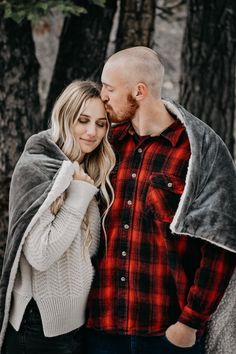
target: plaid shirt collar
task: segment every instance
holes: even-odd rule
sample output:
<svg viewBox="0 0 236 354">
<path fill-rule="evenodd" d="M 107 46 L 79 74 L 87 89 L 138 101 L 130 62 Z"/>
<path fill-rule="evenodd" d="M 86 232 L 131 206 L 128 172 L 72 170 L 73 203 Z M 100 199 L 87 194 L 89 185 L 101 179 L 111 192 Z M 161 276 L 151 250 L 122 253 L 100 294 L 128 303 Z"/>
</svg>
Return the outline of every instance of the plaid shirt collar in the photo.
<svg viewBox="0 0 236 354">
<path fill-rule="evenodd" d="M 161 136 L 169 141 L 173 147 L 177 144 L 182 133 L 184 129 L 182 124 L 177 118 L 172 124 L 163 131 L 160 135 Z M 121 141 L 125 139 L 127 135 L 138 135 L 135 131 L 131 122 L 125 122 L 127 123 L 123 123 L 123 129 L 120 130 L 119 135 L 117 138 L 118 141 Z M 154 136 L 150 138 L 157 138 Z"/>
</svg>

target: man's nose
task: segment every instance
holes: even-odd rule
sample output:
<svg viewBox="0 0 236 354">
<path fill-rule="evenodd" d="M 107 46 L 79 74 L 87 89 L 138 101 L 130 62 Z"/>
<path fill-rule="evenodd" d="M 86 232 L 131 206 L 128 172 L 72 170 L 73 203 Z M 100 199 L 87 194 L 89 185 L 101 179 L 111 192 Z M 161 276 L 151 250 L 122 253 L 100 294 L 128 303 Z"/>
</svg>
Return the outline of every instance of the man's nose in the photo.
<svg viewBox="0 0 236 354">
<path fill-rule="evenodd" d="M 102 86 L 101 93 L 101 98 L 104 103 L 108 102 L 109 101 L 109 97 L 108 96 L 105 88 L 103 87 Z"/>
</svg>

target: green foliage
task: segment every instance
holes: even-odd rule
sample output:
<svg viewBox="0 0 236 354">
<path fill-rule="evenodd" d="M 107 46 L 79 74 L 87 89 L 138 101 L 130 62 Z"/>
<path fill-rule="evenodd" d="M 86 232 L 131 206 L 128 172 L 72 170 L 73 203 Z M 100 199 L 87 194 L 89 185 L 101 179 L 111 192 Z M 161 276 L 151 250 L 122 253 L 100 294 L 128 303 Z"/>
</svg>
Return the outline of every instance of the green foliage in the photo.
<svg viewBox="0 0 236 354">
<path fill-rule="evenodd" d="M 4 18 L 9 18 L 13 20 L 19 24 L 24 20 L 28 20 L 34 23 L 39 22 L 40 18 L 48 15 L 52 13 L 52 11 L 56 11 L 60 12 L 66 16 L 74 15 L 78 16 L 83 13 L 87 13 L 84 7 L 77 5 L 71 0 L 43 0 L 39 1 L 35 0 L 20 0 L 22 1 L 14 0 L 0 0 L 0 11 L 2 9 Z M 92 0 L 91 3 L 101 6 L 105 5 L 106 0 Z"/>
<path fill-rule="evenodd" d="M 106 0 L 92 0 L 93 4 L 98 5 L 103 7 L 104 5 L 105 7 Z"/>
</svg>

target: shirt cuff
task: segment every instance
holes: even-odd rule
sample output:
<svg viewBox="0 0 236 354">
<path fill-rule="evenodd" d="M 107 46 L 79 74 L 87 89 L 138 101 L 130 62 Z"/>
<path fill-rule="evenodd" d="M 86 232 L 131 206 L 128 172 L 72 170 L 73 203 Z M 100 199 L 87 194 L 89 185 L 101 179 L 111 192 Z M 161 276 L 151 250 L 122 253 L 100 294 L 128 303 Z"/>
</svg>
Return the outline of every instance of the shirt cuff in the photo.
<svg viewBox="0 0 236 354">
<path fill-rule="evenodd" d="M 90 202 L 94 196 L 98 191 L 98 188 L 91 184 L 87 182 L 83 181 L 72 180 L 66 192 L 67 194 L 66 201 L 65 199 L 64 207 L 68 207 L 80 212 L 83 216 L 84 215 L 87 209 Z"/>
<path fill-rule="evenodd" d="M 179 318 L 178 321 L 192 328 L 199 330 L 203 329 L 206 325 L 206 323 L 210 318 L 209 314 L 208 316 L 200 314 L 187 306 L 185 306 L 182 313 Z"/>
</svg>

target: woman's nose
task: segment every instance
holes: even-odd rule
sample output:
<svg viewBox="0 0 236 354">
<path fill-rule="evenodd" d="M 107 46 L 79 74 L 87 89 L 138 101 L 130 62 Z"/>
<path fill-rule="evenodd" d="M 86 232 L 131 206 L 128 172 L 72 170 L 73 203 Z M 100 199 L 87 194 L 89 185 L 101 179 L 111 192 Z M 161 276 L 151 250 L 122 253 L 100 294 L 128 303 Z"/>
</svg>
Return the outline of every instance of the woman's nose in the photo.
<svg viewBox="0 0 236 354">
<path fill-rule="evenodd" d="M 96 126 L 94 124 L 90 124 L 87 128 L 87 134 L 90 136 L 95 136 L 96 134 Z"/>
</svg>

